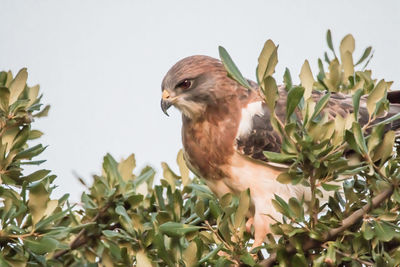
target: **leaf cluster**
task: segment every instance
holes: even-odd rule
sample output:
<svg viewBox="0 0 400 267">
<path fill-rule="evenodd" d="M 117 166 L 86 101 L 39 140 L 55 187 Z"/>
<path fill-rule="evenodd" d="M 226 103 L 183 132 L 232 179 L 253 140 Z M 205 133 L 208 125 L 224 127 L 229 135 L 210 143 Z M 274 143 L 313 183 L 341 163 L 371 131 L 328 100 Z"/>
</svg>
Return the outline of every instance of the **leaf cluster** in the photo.
<svg viewBox="0 0 400 267">
<path fill-rule="evenodd" d="M 251 197 L 248 189 L 237 196 L 228 194 L 218 200 L 200 178 L 191 177 L 180 150 L 177 159 L 179 175 L 163 162 L 160 183 L 154 184 L 156 172 L 150 165 L 136 171 L 135 155 L 117 162 L 109 153 L 103 158 L 102 173 L 94 176 L 91 186 L 80 180 L 87 188 L 82 194 L 80 203 L 70 204 L 67 195 L 55 200 L 51 195 L 56 177 L 48 170 L 40 169 L 41 160 L 36 159 L 45 148 L 42 144 L 31 145 L 30 140 L 39 138 L 43 133 L 30 127 L 34 119 L 47 115 L 50 106 L 42 107 L 39 86 L 26 86 L 27 72 L 23 68 L 14 78 L 10 72 L 0 72 L 0 266 L 191 266 L 271 266 L 271 262 L 280 266 L 394 266 L 400 264 L 400 241 L 399 222 L 400 194 L 398 186 L 400 178 L 399 161 L 394 132 L 389 129 L 389 124 L 398 119 L 399 115 L 383 119 L 390 106 L 386 96 L 392 82 L 373 79 L 371 71 L 365 69 L 372 56 L 372 49 L 368 47 L 354 65 L 353 56 L 355 45 L 354 38 L 349 34 L 340 42 L 339 50 L 335 52 L 330 31 L 327 32 L 327 42 L 330 52 L 318 60 L 319 72 L 314 76 L 307 60 L 300 71 L 301 84 L 294 86 L 288 68 L 283 77 L 284 88 L 278 87 L 274 75 L 278 60 L 277 47 L 270 39 L 265 43 L 259 58 L 256 74 L 261 93 L 271 111 L 271 123 L 282 139 L 281 153 L 265 152 L 266 157 L 272 162 L 287 165 L 287 169 L 277 178 L 280 182 L 309 189 L 310 194 L 301 199 L 293 198 L 286 200 L 276 195 L 272 205 L 283 217 L 270 227 L 272 232 L 262 246 L 250 251 L 252 241 L 251 234 L 246 231 L 246 215 L 250 208 Z M 230 77 L 252 90 L 248 80 L 243 77 L 225 49 L 220 46 L 220 55 Z M 352 107 L 347 114 L 334 113 L 334 100 L 342 94 L 350 95 L 347 99 Z M 364 209 L 389 188 L 390 194 L 371 209 Z M 284 113 L 276 107 L 283 95 L 287 99 Z M 39 169 L 27 175 L 23 167 L 30 164 Z M 361 212 L 361 219 L 348 220 Z"/>
<path fill-rule="evenodd" d="M 277 48 L 271 40 L 267 41 L 260 55 L 257 71 L 257 78 L 261 91 L 271 112 L 271 123 L 283 140 L 280 153 L 265 151 L 265 155 L 271 162 L 287 164 L 288 168 L 277 179 L 282 183 L 309 188 L 310 194 L 301 199 L 292 198 L 287 201 L 276 195 L 272 205 L 282 214 L 282 220 L 272 226 L 273 235 L 281 237 L 276 241 L 271 237 L 266 247 L 280 266 L 323 266 L 342 265 L 360 266 L 364 265 L 393 266 L 400 264 L 399 237 L 399 204 L 398 199 L 399 159 L 395 150 L 395 131 L 390 130 L 390 124 L 400 118 L 399 113 L 387 118 L 389 103 L 386 97 L 392 82 L 373 79 L 371 71 L 365 69 L 372 56 L 371 47 L 367 47 L 358 61 L 354 65 L 353 56 L 355 42 L 352 35 L 346 35 L 341 42 L 337 53 L 334 48 L 330 31 L 327 31 L 327 42 L 331 55 L 324 53 L 324 60 L 318 59 L 319 73 L 314 77 L 307 59 L 303 64 L 299 76 L 301 83 L 293 86 L 290 72 L 287 68 L 283 78 L 284 88 L 278 88 L 273 77 L 274 69 L 277 63 Z M 346 218 L 361 209 L 384 190 L 394 187 L 394 194 L 377 208 L 364 214 L 364 218 L 348 226 L 347 230 L 333 237 L 328 235 L 329 231 L 343 225 Z M 283 94 L 286 98 L 286 109 L 284 113 L 277 106 Z M 318 241 L 319 246 L 310 248 L 304 245 L 311 240 Z M 341 105 L 347 105 L 347 112 L 340 112 Z M 293 249 L 288 252 L 288 243 Z"/>
</svg>

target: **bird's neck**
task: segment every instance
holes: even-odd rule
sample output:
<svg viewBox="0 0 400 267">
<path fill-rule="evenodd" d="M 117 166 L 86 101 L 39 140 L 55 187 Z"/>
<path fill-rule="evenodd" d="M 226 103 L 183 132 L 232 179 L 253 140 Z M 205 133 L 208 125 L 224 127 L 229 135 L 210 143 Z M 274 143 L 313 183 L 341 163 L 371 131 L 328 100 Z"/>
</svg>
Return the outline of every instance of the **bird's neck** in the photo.
<svg viewBox="0 0 400 267">
<path fill-rule="evenodd" d="M 227 176 L 222 170 L 221 166 L 228 164 L 234 154 L 234 150 L 236 135 L 238 129 L 240 116 L 240 108 L 237 101 L 222 101 L 217 105 L 209 106 L 203 114 L 195 119 L 192 119 L 183 115 L 182 138 L 186 159 L 193 172 L 207 179 L 220 179 Z"/>
</svg>

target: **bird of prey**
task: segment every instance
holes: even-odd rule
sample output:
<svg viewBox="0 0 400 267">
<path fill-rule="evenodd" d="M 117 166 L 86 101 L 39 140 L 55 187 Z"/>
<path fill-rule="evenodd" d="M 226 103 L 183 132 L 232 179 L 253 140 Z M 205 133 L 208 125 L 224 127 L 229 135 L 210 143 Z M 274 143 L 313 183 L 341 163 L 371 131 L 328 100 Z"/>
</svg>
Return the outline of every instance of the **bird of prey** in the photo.
<svg viewBox="0 0 400 267">
<path fill-rule="evenodd" d="M 176 63 L 167 73 L 162 82 L 162 97 L 161 104 L 162 110 L 166 115 L 169 107 L 173 105 L 182 112 L 182 138 L 185 161 L 192 172 L 205 179 L 206 183 L 213 192 L 220 198 L 227 193 L 237 194 L 249 188 L 250 190 L 252 208 L 249 212 L 246 227 L 254 226 L 254 247 L 262 244 L 266 235 L 270 231 L 269 226 L 273 221 L 267 214 L 278 219 L 279 214 L 273 207 L 271 201 L 275 194 L 287 200 L 291 197 L 302 198 L 309 188 L 287 184 L 281 184 L 275 179 L 283 170 L 265 163 L 266 159 L 262 151 L 279 152 L 282 141 L 280 135 L 274 131 L 270 122 L 270 111 L 260 94 L 256 83 L 249 81 L 253 89 L 247 89 L 229 77 L 221 61 L 211 57 L 198 55 L 185 58 Z M 353 110 L 351 97 L 333 93 L 325 110 L 334 116 L 339 113 L 343 117 Z M 275 109 L 278 117 L 284 118 L 287 92 L 284 88 L 280 86 L 279 91 L 280 96 Z M 365 103 L 360 104 L 360 124 L 366 123 L 368 115 Z M 392 116 L 400 112 L 400 104 L 392 104 L 387 116 Z M 396 91 L 388 96 L 389 101 L 398 102 L 400 98 Z M 400 121 L 393 121 L 390 128 L 400 128 Z M 323 92 L 313 92 L 313 98 L 318 99 L 322 96 Z"/>
</svg>

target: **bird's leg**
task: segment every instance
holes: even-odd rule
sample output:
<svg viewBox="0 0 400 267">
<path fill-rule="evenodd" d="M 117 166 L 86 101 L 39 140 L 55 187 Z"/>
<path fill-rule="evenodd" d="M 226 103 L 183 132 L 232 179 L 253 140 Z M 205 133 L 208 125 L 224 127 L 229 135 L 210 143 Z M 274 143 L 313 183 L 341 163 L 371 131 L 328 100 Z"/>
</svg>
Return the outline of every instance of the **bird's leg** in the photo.
<svg viewBox="0 0 400 267">
<path fill-rule="evenodd" d="M 269 225 L 271 222 L 269 218 L 269 217 L 262 213 L 257 212 L 257 209 L 253 219 L 254 233 L 254 242 L 251 249 L 252 249 L 261 245 L 264 241 L 266 237 L 266 236 L 270 231 L 270 229 Z"/>
<path fill-rule="evenodd" d="M 246 225 L 246 231 L 249 233 L 251 233 L 251 226 L 252 226 L 254 221 L 254 217 L 251 217 L 247 220 Z"/>
</svg>

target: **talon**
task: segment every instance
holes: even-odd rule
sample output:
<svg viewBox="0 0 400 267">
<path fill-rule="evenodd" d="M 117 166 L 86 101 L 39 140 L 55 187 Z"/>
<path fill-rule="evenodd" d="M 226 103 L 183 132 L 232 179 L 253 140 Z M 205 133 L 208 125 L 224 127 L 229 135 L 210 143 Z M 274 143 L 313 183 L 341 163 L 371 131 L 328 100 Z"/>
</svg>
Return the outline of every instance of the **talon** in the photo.
<svg viewBox="0 0 400 267">
<path fill-rule="evenodd" d="M 270 232 L 270 228 L 269 226 L 270 220 L 266 218 L 263 215 L 259 214 L 255 214 L 253 223 L 254 229 L 254 242 L 251 248 L 252 249 L 257 248 L 255 247 L 261 246 L 265 239 L 268 232 L 269 233 Z"/>
<path fill-rule="evenodd" d="M 246 232 L 251 233 L 251 226 L 253 225 L 254 219 L 253 217 L 252 217 L 248 219 L 246 223 Z"/>
</svg>

